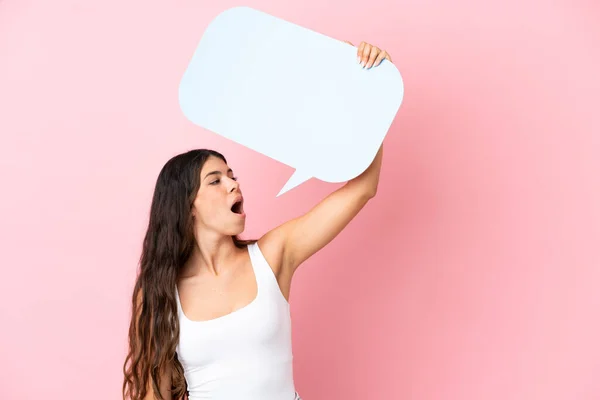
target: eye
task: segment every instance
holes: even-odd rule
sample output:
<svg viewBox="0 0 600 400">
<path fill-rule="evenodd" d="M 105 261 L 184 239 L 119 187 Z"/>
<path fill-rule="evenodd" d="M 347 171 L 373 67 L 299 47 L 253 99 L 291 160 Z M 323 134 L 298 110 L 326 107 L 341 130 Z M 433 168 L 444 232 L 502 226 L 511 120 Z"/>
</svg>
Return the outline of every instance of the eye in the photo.
<svg viewBox="0 0 600 400">
<path fill-rule="evenodd" d="M 210 185 L 215 185 L 219 183 L 220 181 L 220 179 L 216 179 L 216 180 L 211 182 Z"/>
</svg>

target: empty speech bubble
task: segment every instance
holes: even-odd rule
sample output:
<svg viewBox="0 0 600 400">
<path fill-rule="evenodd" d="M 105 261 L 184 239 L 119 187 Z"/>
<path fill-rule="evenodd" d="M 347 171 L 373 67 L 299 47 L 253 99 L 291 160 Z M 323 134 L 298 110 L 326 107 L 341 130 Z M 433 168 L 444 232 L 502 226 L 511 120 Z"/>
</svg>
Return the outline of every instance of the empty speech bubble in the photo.
<svg viewBox="0 0 600 400">
<path fill-rule="evenodd" d="M 207 27 L 180 82 L 179 93 L 180 106 L 185 116 L 193 123 L 294 168 L 295 172 L 280 191 L 277 197 L 313 177 L 332 183 L 343 182 L 360 175 L 372 162 L 388 131 L 402 102 L 404 91 L 403 81 L 397 68 L 386 59 L 377 67 L 363 69 L 357 60 L 357 48 L 341 41 L 248 7 L 234 7 L 219 14 Z"/>
</svg>

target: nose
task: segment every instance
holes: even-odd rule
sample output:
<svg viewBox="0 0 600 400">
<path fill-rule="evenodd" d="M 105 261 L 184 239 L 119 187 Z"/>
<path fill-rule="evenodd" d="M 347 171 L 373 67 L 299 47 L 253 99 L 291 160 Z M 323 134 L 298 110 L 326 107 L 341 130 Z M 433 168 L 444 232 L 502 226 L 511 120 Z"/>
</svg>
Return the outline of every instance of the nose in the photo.
<svg viewBox="0 0 600 400">
<path fill-rule="evenodd" d="M 233 192 L 235 190 L 239 190 L 239 184 L 236 180 L 232 179 L 228 179 L 229 185 L 229 192 Z"/>
</svg>

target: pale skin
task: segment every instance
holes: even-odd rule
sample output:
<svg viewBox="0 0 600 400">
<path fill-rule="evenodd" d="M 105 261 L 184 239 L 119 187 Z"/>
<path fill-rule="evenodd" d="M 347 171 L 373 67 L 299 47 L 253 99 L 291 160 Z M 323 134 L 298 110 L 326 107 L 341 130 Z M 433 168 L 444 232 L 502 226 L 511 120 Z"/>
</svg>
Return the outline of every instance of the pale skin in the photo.
<svg viewBox="0 0 600 400">
<path fill-rule="evenodd" d="M 247 249 L 239 249 L 234 245 L 231 236 L 241 234 L 245 227 L 245 214 L 233 214 L 231 206 L 243 197 L 240 185 L 228 165 L 218 158 L 210 157 L 200 172 L 200 186 L 192 210 L 195 223 L 196 249 L 182 270 L 178 282 L 178 290 L 183 310 L 187 318 L 196 321 L 211 320 L 239 310 L 253 301 L 257 294 L 257 285 Z M 300 265 L 333 240 L 377 193 L 383 154 L 382 145 L 371 165 L 361 174 L 330 194 L 306 213 L 272 229 L 258 239 L 258 245 L 277 278 L 282 295 L 288 301 L 293 275 Z M 389 54 L 375 46 L 362 42 L 357 49 L 358 62 L 365 68 L 377 66 L 385 59 L 391 60 Z M 171 370 L 167 369 L 162 374 L 160 391 L 164 399 L 171 399 L 170 382 Z M 150 387 L 147 399 L 153 399 L 153 391 Z"/>
</svg>

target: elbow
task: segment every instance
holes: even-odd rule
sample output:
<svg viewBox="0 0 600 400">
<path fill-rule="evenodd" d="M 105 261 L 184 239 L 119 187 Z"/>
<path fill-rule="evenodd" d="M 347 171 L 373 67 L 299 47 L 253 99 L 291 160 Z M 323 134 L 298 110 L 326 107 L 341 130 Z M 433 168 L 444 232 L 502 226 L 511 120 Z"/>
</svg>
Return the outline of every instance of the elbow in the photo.
<svg viewBox="0 0 600 400">
<path fill-rule="evenodd" d="M 371 185 L 369 185 L 367 192 L 367 196 L 368 194 L 369 198 L 373 198 L 376 196 L 378 188 L 379 182 L 379 177 L 377 177 Z"/>
<path fill-rule="evenodd" d="M 376 186 L 365 190 L 364 195 L 365 196 L 367 200 L 369 200 L 375 197 L 377 193 L 377 188 Z"/>
<path fill-rule="evenodd" d="M 348 182 L 346 185 L 357 197 L 367 200 L 369 200 L 376 196 L 377 190 L 378 182 L 365 182 L 360 176 Z"/>
</svg>

